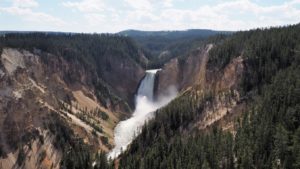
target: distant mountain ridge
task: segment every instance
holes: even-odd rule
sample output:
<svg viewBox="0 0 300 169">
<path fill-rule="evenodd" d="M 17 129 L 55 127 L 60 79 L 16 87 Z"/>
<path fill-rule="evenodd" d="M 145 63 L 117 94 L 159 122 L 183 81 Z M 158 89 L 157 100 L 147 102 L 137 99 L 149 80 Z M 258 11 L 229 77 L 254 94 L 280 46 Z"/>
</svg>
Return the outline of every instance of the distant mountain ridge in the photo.
<svg viewBox="0 0 300 169">
<path fill-rule="evenodd" d="M 21 34 L 25 34 L 38 33 L 42 33 L 54 35 L 58 35 L 73 34 L 79 34 L 75 32 L 64 32 L 48 31 L 12 31 L 6 30 L 4 31 L 0 31 L 0 35 L 11 34 L 19 34 L 17 33 Z"/>
<path fill-rule="evenodd" d="M 131 29 L 127 29 L 129 30 L 125 30 L 115 33 L 107 33 L 110 34 L 117 34 L 125 36 L 169 36 L 171 35 L 177 37 L 191 35 L 207 35 L 209 36 L 217 34 L 215 33 L 220 33 L 227 34 L 234 33 L 234 31 L 222 31 L 206 29 L 197 29 L 177 30 L 172 30 L 152 31 L 147 31 Z M 11 33 L 39 33 L 58 34 L 82 34 L 79 32 L 70 32 L 50 31 L 16 31 L 6 30 L 2 30 L 1 32 L 0 30 L 0 35 Z M 82 33 L 85 34 L 95 34 L 93 33 Z M 98 34 L 104 34 L 102 33 L 95 33 Z"/>
<path fill-rule="evenodd" d="M 230 34 L 234 32 L 232 31 L 221 31 L 206 29 L 195 29 L 179 30 L 161 31 L 145 31 L 130 29 L 131 30 L 127 30 L 119 32 L 118 34 L 131 37 L 137 37 L 158 36 L 163 36 L 171 38 L 176 38 L 191 37 L 195 36 L 200 37 L 205 37 L 212 36 L 218 34 Z"/>
<path fill-rule="evenodd" d="M 205 29 L 190 29 L 186 30 L 178 31 L 180 30 L 168 31 L 150 31 L 132 30 L 128 30 L 122 31 L 117 34 L 125 36 L 132 38 L 144 49 L 148 59 L 150 60 L 148 66 L 152 68 L 158 68 L 171 59 L 175 57 L 185 55 L 187 51 L 190 51 L 196 48 L 198 48 L 201 43 L 205 40 L 213 36 L 220 35 L 229 35 L 235 32 L 225 31 L 220 31 Z"/>
<path fill-rule="evenodd" d="M 208 36 L 207 30 L 202 31 L 203 37 L 198 30 L 176 31 L 141 31 L 129 30 L 120 34 L 77 34 L 38 32 L 17 32 L 0 34 L 0 168 L 13 169 L 21 168 L 28 169 L 36 168 L 55 169 L 79 168 L 96 169 L 145 169 L 162 168 L 171 169 L 268 168 L 300 168 L 300 105 L 299 101 L 300 91 L 300 24 L 296 25 L 238 32 L 230 34 L 217 34 Z M 154 117 L 141 128 L 141 132 L 116 160 L 107 162 L 106 152 L 110 151 L 114 145 L 114 128 L 123 120 L 130 116 L 134 107 L 135 97 L 146 69 L 162 68 L 155 76 L 154 89 L 154 98 L 159 101 L 160 95 L 168 91 L 168 86 L 175 86 L 178 90 L 178 96 L 169 104 L 153 113 Z"/>
</svg>

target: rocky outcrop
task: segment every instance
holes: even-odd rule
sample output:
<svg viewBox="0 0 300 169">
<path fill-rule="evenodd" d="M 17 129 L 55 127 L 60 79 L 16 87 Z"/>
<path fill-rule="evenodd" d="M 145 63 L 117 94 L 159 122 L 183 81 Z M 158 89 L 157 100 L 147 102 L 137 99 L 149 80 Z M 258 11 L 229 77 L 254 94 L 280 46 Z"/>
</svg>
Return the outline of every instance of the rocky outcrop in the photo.
<svg viewBox="0 0 300 169">
<path fill-rule="evenodd" d="M 36 131 L 40 134 L 40 138 L 42 138 L 42 140 L 40 139 L 36 139 L 32 140 L 31 144 L 29 145 L 22 146 L 18 151 L 12 152 L 7 154 L 6 158 L 0 158 L 0 168 L 7 169 L 13 168 L 16 169 L 22 168 L 29 169 L 46 169 L 50 168 L 55 169 L 59 169 L 60 167 L 59 163 L 56 162 L 60 160 L 62 155 L 60 151 L 57 150 L 53 144 L 54 138 L 50 133 L 46 131 L 42 132 L 41 130 Z M 21 154 L 24 154 L 24 158 L 22 163 L 20 163 L 16 162 L 21 159 L 20 158 Z"/>
<path fill-rule="evenodd" d="M 105 72 L 100 78 L 94 68 L 89 67 L 75 59 L 67 60 L 62 57 L 57 56 L 37 50 L 31 52 L 24 50 L 8 48 L 4 48 L 0 60 L 0 160 L 0 168 L 23 168 L 27 169 L 36 168 L 59 168 L 59 163 L 62 157 L 61 150 L 53 146 L 55 140 L 49 132 L 46 123 L 50 120 L 48 117 L 50 113 L 54 112 L 64 119 L 76 135 L 92 146 L 97 150 L 109 151 L 113 144 L 113 129 L 121 117 L 124 116 L 122 105 L 132 98 L 140 80 L 143 76 L 144 72 L 142 68 L 133 61 L 124 59 L 116 60 L 112 58 L 108 60 L 106 64 L 110 65 L 111 69 Z M 100 93 L 96 82 L 101 82 L 103 91 L 112 90 L 107 93 L 106 102 L 102 103 L 96 95 Z M 18 162 L 21 149 L 25 158 Z M 116 97 L 125 98 L 117 101 L 113 100 Z M 120 94 L 116 96 L 111 96 L 108 94 Z M 107 86 L 108 89 L 104 90 L 103 87 Z"/>
<path fill-rule="evenodd" d="M 184 59 L 175 58 L 165 64 L 162 70 L 158 74 L 158 82 L 156 86 L 156 93 L 163 93 L 168 86 L 175 86 L 180 91 L 188 90 L 192 88 L 197 91 L 197 95 L 203 95 L 205 92 L 207 96 L 210 96 L 210 100 L 205 105 L 203 112 L 195 124 L 195 127 L 202 130 L 216 123 L 221 124 L 221 127 L 233 131 L 233 118 L 243 110 L 244 104 L 240 102 L 239 85 L 241 82 L 244 71 L 244 65 L 242 56 L 235 58 L 222 70 L 217 70 L 211 67 L 207 67 L 207 63 L 209 58 L 209 52 L 213 45 L 209 44 L 192 52 Z"/>
<path fill-rule="evenodd" d="M 203 83 L 205 78 L 206 64 L 208 58 L 208 54 L 210 50 L 213 46 L 214 45 L 210 44 L 204 47 L 200 47 L 196 50 L 191 53 L 185 58 L 184 59 L 180 58 L 175 58 L 170 61 L 164 65 L 164 66 L 160 72 L 158 72 L 158 82 L 156 88 L 156 93 L 164 93 L 165 89 L 169 86 L 174 86 L 180 91 L 184 90 L 193 85 Z"/>
<path fill-rule="evenodd" d="M 106 82 L 115 89 L 116 93 L 122 98 L 125 99 L 133 108 L 133 101 L 134 95 L 140 81 L 145 74 L 143 68 L 131 59 L 113 57 L 109 57 L 106 61 L 105 65 L 107 68 L 104 72 L 103 70 L 103 75 L 101 75 Z"/>
<path fill-rule="evenodd" d="M 245 108 L 245 104 L 241 100 L 239 87 L 245 70 L 242 56 L 233 59 L 224 69 L 219 71 L 213 70 L 208 70 L 206 73 L 206 84 L 202 90 L 206 92 L 208 91 L 211 96 L 211 101 L 207 102 L 196 126 L 200 129 L 204 129 L 216 123 L 222 128 L 230 131 L 234 133 L 234 126 L 233 124 L 236 117 L 242 113 Z"/>
<path fill-rule="evenodd" d="M 36 50 L 32 52 L 18 49 L 4 48 L 0 60 L 0 157 L 0 166 L 7 168 L 57 168 L 62 156 L 61 151 L 53 146 L 55 140 L 45 126 L 49 113 L 53 112 L 62 117 L 75 134 L 96 150 L 108 151 L 113 146 L 113 130 L 118 121 L 126 114 L 123 107 L 126 102 L 133 106 L 133 97 L 144 74 L 143 68 L 133 60 L 127 58 L 107 57 L 100 72 L 95 67 L 90 67 L 76 59 L 67 60 L 62 57 Z M 180 91 L 189 90 L 190 87 L 197 88 L 198 93 L 211 93 L 212 97 L 205 107 L 194 128 L 204 129 L 224 119 L 235 112 L 240 112 L 241 107 L 238 88 L 244 69 L 242 57 L 234 58 L 223 70 L 214 70 L 206 67 L 209 56 L 209 52 L 213 45 L 209 44 L 194 51 L 184 58 L 175 58 L 166 63 L 158 74 L 155 89 L 156 95 L 168 93 L 168 88 L 173 85 Z M 26 158 L 21 163 L 16 164 L 21 150 L 25 152 Z M 106 100 L 101 100 L 98 95 L 103 96 Z M 231 126 L 226 121 L 224 126 Z"/>
<path fill-rule="evenodd" d="M 170 86 L 173 86 L 177 89 L 181 88 L 180 87 L 180 79 L 181 81 L 180 74 L 180 66 L 177 58 L 170 60 L 169 62 L 165 64 L 162 70 L 157 73 L 155 89 L 155 95 L 162 94 L 162 95 L 167 94 L 166 91 L 167 93 L 166 89 Z"/>
</svg>

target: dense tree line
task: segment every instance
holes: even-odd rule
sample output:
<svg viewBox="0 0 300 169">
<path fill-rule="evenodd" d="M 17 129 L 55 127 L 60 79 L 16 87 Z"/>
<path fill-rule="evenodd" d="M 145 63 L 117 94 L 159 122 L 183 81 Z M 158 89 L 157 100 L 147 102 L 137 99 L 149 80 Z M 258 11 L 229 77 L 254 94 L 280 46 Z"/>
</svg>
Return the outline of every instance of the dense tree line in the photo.
<svg viewBox="0 0 300 169">
<path fill-rule="evenodd" d="M 222 131 L 215 127 L 208 131 L 188 131 L 196 118 L 201 114 L 204 103 L 210 100 L 211 96 L 207 94 L 198 95 L 193 90 L 185 93 L 164 108 L 156 112 L 156 117 L 145 125 L 141 134 L 134 140 L 129 149 L 121 157 L 119 168 L 130 169 L 177 168 L 183 169 L 200 168 L 245 168 L 249 169 L 260 168 L 300 168 L 300 158 L 300 97 L 300 78 L 299 25 L 280 28 L 274 28 L 266 30 L 255 30 L 248 32 L 241 32 L 222 40 L 211 53 L 209 65 L 221 70 L 235 57 L 243 55 L 246 68 L 245 78 L 240 85 L 246 95 L 255 91 L 248 103 L 247 109 L 243 114 L 242 118 L 235 122 L 236 133 L 234 134 Z M 251 86 L 245 88 L 247 84 Z"/>
<path fill-rule="evenodd" d="M 97 68 L 101 73 L 102 67 L 104 62 L 107 57 L 126 57 L 129 59 L 134 59 L 139 63 L 138 48 L 136 44 L 132 39 L 116 35 L 110 34 L 58 34 L 36 33 L 24 33 L 26 34 L 11 33 L 0 37 L 0 45 L 1 49 L 4 47 L 11 47 L 15 48 L 26 49 L 33 52 L 35 48 L 36 49 L 69 59 L 80 59 L 82 62 L 91 64 L 89 65 Z"/>
<path fill-rule="evenodd" d="M 212 49 L 210 53 L 209 66 L 216 68 L 223 69 L 234 57 L 242 56 L 245 61 L 247 70 L 241 86 L 244 93 L 246 93 L 254 88 L 261 92 L 261 87 L 265 84 L 270 83 L 273 76 L 279 71 L 288 67 L 299 58 L 300 44 L 300 24 L 291 26 L 267 29 L 258 29 L 245 32 L 239 32 L 218 42 L 216 47 Z"/>
<path fill-rule="evenodd" d="M 263 30 L 259 29 L 246 32 L 240 32 L 228 37 L 218 37 L 214 40 L 220 40 L 210 53 L 208 67 L 221 71 L 235 57 L 242 56 L 246 70 L 240 88 L 245 96 L 250 97 L 247 108 L 242 117 L 235 122 L 236 134 L 225 132 L 215 127 L 208 131 L 191 130 L 195 121 L 201 114 L 205 103 L 210 101 L 212 97 L 209 91 L 199 94 L 196 88 L 186 91 L 161 110 L 156 111 L 154 119 L 149 121 L 143 128 L 141 134 L 134 140 L 129 149 L 120 156 L 119 168 L 130 169 L 153 169 L 160 168 L 197 169 L 201 168 L 205 169 L 232 168 L 243 169 L 268 168 L 300 168 L 300 97 L 300 24 L 281 28 L 274 28 Z M 84 144 L 82 140 L 73 135 L 71 131 L 59 117 L 53 116 L 51 123 L 46 125 L 56 138 L 56 146 L 61 148 L 63 152 L 63 158 L 61 164 L 62 168 L 113 168 L 107 161 L 104 153 L 93 154 L 88 145 Z M 26 48 L 26 41 L 18 40 L 19 46 Z M 47 51 L 47 46 L 41 42 L 40 48 Z M 111 50 L 117 53 L 123 50 Z M 13 45 L 17 42 L 4 43 Z M 70 39 L 69 43 L 77 44 Z M 57 48 L 58 53 L 63 48 Z M 69 55 L 64 53 L 65 58 Z M 87 57 L 86 63 L 90 62 Z M 2 46 L 4 41 L 0 41 Z"/>
<path fill-rule="evenodd" d="M 200 44 L 208 38 L 214 36 L 218 34 L 222 34 L 227 35 L 233 33 L 226 31 L 217 31 L 201 29 L 190 29 L 192 30 L 180 31 L 147 31 L 129 30 L 121 32 L 118 34 L 131 37 L 138 42 L 138 44 L 142 47 L 144 51 L 147 55 L 147 57 L 150 61 L 147 66 L 148 69 L 153 68 L 160 68 L 167 62 L 172 58 L 186 55 L 190 51 L 197 48 Z"/>
<path fill-rule="evenodd" d="M 54 145 L 57 149 L 62 151 L 62 156 L 61 167 L 64 168 L 71 168 L 75 169 L 78 168 L 78 169 L 83 167 L 90 168 L 92 164 L 90 163 L 92 162 L 91 155 L 88 145 L 84 144 L 82 139 L 76 137 L 74 133 L 63 119 L 58 114 L 53 112 L 49 116 L 48 120 L 46 121 L 45 122 L 45 126 L 54 136 Z"/>
<path fill-rule="evenodd" d="M 130 109 L 115 93 L 112 86 L 103 80 L 103 76 L 104 72 L 110 72 L 111 66 L 108 61 L 111 58 L 124 59 L 131 60 L 143 66 L 144 66 L 144 62 L 140 61 L 140 54 L 141 50 L 135 42 L 135 41 L 129 38 L 118 35 L 108 34 L 72 34 L 64 33 L 66 34 L 37 33 L 31 32 L 33 33 L 10 33 L 0 36 L 0 52 L 2 53 L 2 48 L 8 47 L 31 51 L 32 53 L 40 55 L 42 60 L 47 64 L 48 60 L 47 58 L 56 56 L 61 57 L 73 63 L 79 63 L 89 72 L 94 76 L 93 81 L 96 91 L 96 96 L 103 105 L 106 105 L 108 97 L 112 102 L 119 105 L 121 101 L 125 108 L 126 109 Z M 70 82 L 74 81 L 74 73 L 70 72 L 65 78 L 66 82 Z M 49 53 L 53 55 L 48 55 Z"/>
<path fill-rule="evenodd" d="M 195 168 L 299 168 L 300 148 L 299 126 L 300 122 L 300 106 L 299 102 L 300 90 L 300 66 L 294 66 L 278 73 L 270 85 L 265 86 L 262 95 L 249 109 L 245 114 L 243 118 L 236 123 L 237 128 L 237 132 L 235 136 L 230 133 L 220 131 L 216 128 L 208 132 L 202 132 L 192 135 L 184 134 L 184 130 L 201 112 L 196 103 L 193 104 L 189 101 L 183 101 L 182 96 L 163 109 L 159 111 L 155 119 L 148 123 L 144 128 L 142 133 L 132 144 L 129 150 L 121 156 L 120 168 L 132 169 L 135 168 L 184 168 L 188 169 Z"/>
<path fill-rule="evenodd" d="M 149 57 L 150 61 L 148 65 L 147 64 L 148 68 L 159 68 L 163 67 L 163 65 L 169 61 L 174 58 L 179 57 L 184 59 L 190 52 L 196 49 L 200 46 L 204 44 L 206 39 L 204 38 L 195 38 L 187 39 L 189 38 L 177 40 L 176 41 L 166 42 L 166 44 L 164 48 L 159 51 L 159 53 L 152 53 L 148 55 L 152 57 Z"/>
<path fill-rule="evenodd" d="M 52 112 L 49 116 L 48 120 L 45 122 L 45 126 L 55 137 L 54 141 L 54 145 L 57 149 L 62 151 L 62 158 L 60 162 L 61 169 L 111 169 L 112 165 L 108 163 L 106 156 L 104 152 L 98 152 L 92 149 L 91 145 L 84 143 L 83 139 L 75 135 L 75 134 L 62 117 L 56 113 Z"/>
</svg>

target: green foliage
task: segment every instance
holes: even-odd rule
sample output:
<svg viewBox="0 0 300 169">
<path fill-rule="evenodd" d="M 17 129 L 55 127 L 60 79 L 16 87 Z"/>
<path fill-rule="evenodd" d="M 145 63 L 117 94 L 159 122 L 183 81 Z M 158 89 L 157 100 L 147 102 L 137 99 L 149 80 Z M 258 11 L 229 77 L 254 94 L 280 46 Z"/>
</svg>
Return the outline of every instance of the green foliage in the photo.
<svg viewBox="0 0 300 169">
<path fill-rule="evenodd" d="M 48 57 L 62 57 L 68 61 L 75 64 L 80 64 L 85 70 L 91 74 L 93 80 L 92 84 L 95 88 L 95 93 L 102 105 L 106 106 L 108 98 L 114 104 L 119 103 L 121 99 L 114 93 L 112 87 L 103 80 L 105 72 L 107 74 L 111 72 L 112 68 L 111 63 L 118 60 L 122 60 L 131 61 L 144 67 L 144 62 L 140 61 L 141 50 L 132 39 L 118 35 L 108 34 L 59 34 L 37 33 L 11 33 L 0 37 L 0 49 L 8 47 L 31 51 L 32 53 L 40 55 L 43 62 L 47 65 L 50 64 Z M 74 72 L 70 72 L 63 78 L 67 82 L 72 82 L 79 78 Z"/>
<path fill-rule="evenodd" d="M 108 138 L 105 136 L 100 136 L 101 142 L 106 145 L 109 145 Z"/>
<path fill-rule="evenodd" d="M 91 131 L 93 132 L 93 134 L 97 135 L 96 131 L 100 133 L 103 133 L 103 130 L 100 124 L 100 122 L 99 120 L 95 118 L 95 114 L 97 115 L 100 110 L 97 108 L 94 110 L 88 111 L 87 108 L 83 109 L 76 108 L 79 110 L 79 111 L 75 113 L 72 111 L 72 104 L 66 104 L 62 102 L 60 104 L 61 109 L 67 111 L 69 113 L 74 115 L 79 119 L 85 123 L 90 126 L 95 130 Z M 61 113 L 64 115 L 64 114 L 62 111 Z"/>
<path fill-rule="evenodd" d="M 100 111 L 102 110 L 97 110 L 96 114 L 97 112 L 97 116 L 106 121 L 107 119 L 108 121 L 109 117 L 106 112 Z"/>
<path fill-rule="evenodd" d="M 194 38 L 196 37 L 189 39 L 181 39 L 177 41 L 172 42 L 168 42 L 168 44 L 165 48 L 161 49 L 160 53 L 150 55 L 150 61 L 148 65 L 148 69 L 151 68 L 159 68 L 163 67 L 163 65 L 172 59 L 176 57 L 185 59 L 191 51 L 196 50 L 196 49 L 204 44 L 205 38 Z"/>
<path fill-rule="evenodd" d="M 3 148 L 1 144 L 0 146 L 0 157 L 1 157 L 5 154 Z"/>
<path fill-rule="evenodd" d="M 68 125 L 68 123 L 56 113 L 51 113 L 49 120 L 51 120 L 44 125 L 48 128 L 51 133 L 55 136 L 55 140 L 54 145 L 57 149 L 62 151 L 63 156 L 60 165 L 62 169 L 83 169 L 81 168 L 90 169 L 113 169 L 112 163 L 108 163 L 107 159 L 105 154 L 101 152 L 100 154 L 94 151 L 91 146 L 83 142 L 83 140 L 75 135 Z M 108 139 L 105 137 L 100 137 L 103 141 L 108 143 Z M 96 164 L 95 166 L 92 164 Z"/>
<path fill-rule="evenodd" d="M 176 168 L 181 169 L 200 168 L 245 168 L 249 169 L 260 168 L 299 168 L 300 150 L 299 146 L 300 140 L 299 128 L 300 122 L 300 105 L 299 101 L 300 91 L 300 63 L 298 47 L 300 43 L 296 32 L 299 32 L 299 25 L 283 28 L 273 28 L 269 30 L 257 30 L 238 34 L 224 40 L 224 44 L 231 44 L 226 47 L 219 44 L 213 52 L 212 57 L 217 56 L 217 58 L 212 59 L 209 64 L 216 66 L 220 69 L 227 64 L 243 50 L 249 49 L 249 46 L 243 46 L 248 39 L 256 39 L 259 44 L 256 48 L 250 49 L 258 49 L 255 56 L 248 55 L 246 50 L 244 54 L 246 58 L 245 64 L 248 74 L 243 75 L 250 79 L 255 79 L 257 75 L 263 75 L 260 83 L 252 83 L 245 80 L 251 87 L 244 91 L 249 95 L 250 89 L 254 90 L 258 89 L 261 90 L 251 97 L 255 100 L 250 102 L 248 108 L 244 114 L 243 118 L 237 122 L 236 126 L 237 130 L 235 135 L 227 133 L 215 128 L 207 132 L 188 131 L 194 125 L 193 121 L 201 115 L 203 104 L 210 101 L 212 96 L 209 92 L 201 96 L 192 91 L 186 92 L 162 109 L 157 111 L 154 119 L 149 121 L 144 127 L 141 134 L 134 140 L 130 147 L 121 157 L 119 168 L 130 169 Z M 268 39 L 273 39 L 273 44 L 282 43 L 282 46 L 278 45 L 280 51 L 274 53 L 270 55 L 269 52 L 273 50 L 269 46 Z M 218 58 L 217 54 L 222 51 L 230 51 L 230 54 L 224 54 L 225 58 Z M 235 40 L 236 36 L 240 36 L 240 42 L 230 42 Z M 268 69 L 274 70 L 272 74 L 266 74 Z M 259 63 L 262 62 L 260 70 L 255 63 Z M 219 61 L 214 62 L 214 59 L 222 59 Z M 285 62 L 279 62 L 276 60 L 282 60 Z M 291 51 L 286 53 L 282 51 Z M 266 40 L 268 42 L 260 42 Z M 276 65 L 275 68 L 271 65 Z"/>
<path fill-rule="evenodd" d="M 297 137 L 297 130 L 299 129 L 300 119 L 300 105 L 297 98 L 300 94 L 299 87 L 300 89 L 300 71 L 299 63 L 298 63 L 278 73 L 273 80 L 271 85 L 265 86 L 263 92 L 260 102 L 257 103 L 251 113 L 245 115 L 244 119 L 237 132 L 236 139 L 236 149 L 238 160 L 238 166 L 249 166 L 249 162 L 253 166 L 260 168 L 293 168 L 293 165 L 297 165 L 297 153 L 293 152 L 293 149 L 297 149 L 298 143 L 293 140 L 293 138 Z"/>
<path fill-rule="evenodd" d="M 22 146 L 19 150 L 19 151 L 16 163 L 20 166 L 22 165 L 26 157 L 26 155 Z"/>
<path fill-rule="evenodd" d="M 211 36 L 218 34 L 230 34 L 231 32 L 222 31 L 218 31 L 199 29 L 200 30 L 194 29 L 184 31 L 145 31 L 129 30 L 121 32 L 119 34 L 131 37 L 138 42 L 139 45 L 143 47 L 145 55 L 151 61 L 147 66 L 148 69 L 153 68 L 161 68 L 166 62 L 175 57 L 186 55 L 190 51 L 199 47 L 204 40 Z M 168 51 L 163 55 L 161 55 L 163 51 Z"/>
<path fill-rule="evenodd" d="M 242 121 L 237 125 L 238 129 L 235 138 L 229 133 L 223 132 L 215 128 L 211 131 L 207 133 L 199 133 L 192 135 L 185 135 L 183 131 L 197 118 L 197 112 L 201 112 L 201 106 L 186 97 L 191 93 L 182 96 L 174 101 L 169 105 L 158 112 L 154 120 L 152 120 L 144 127 L 142 132 L 132 144 L 129 150 L 122 155 L 120 163 L 120 168 L 132 169 L 139 168 L 222 168 L 293 168 L 299 165 L 299 143 L 300 105 L 296 98 L 300 95 L 300 66 L 293 66 L 283 71 L 279 72 L 275 77 L 271 84 L 264 87 L 263 94 L 259 100 L 252 105 L 253 109 L 246 113 Z"/>
<path fill-rule="evenodd" d="M 124 153 L 121 157 L 120 168 L 132 169 L 137 168 L 170 168 L 174 169 L 207 168 L 232 168 L 234 164 L 233 141 L 233 136 L 228 133 L 224 133 L 215 128 L 211 134 L 197 134 L 193 136 L 186 135 L 181 132 L 188 128 L 190 123 L 192 123 L 201 114 L 204 101 L 209 99 L 209 97 L 205 95 L 199 96 L 193 90 L 185 93 L 162 109 L 157 111 L 156 114 L 155 119 L 150 121 L 143 129 L 141 133 L 132 144 L 129 150 Z"/>
<path fill-rule="evenodd" d="M 80 166 L 86 166 L 90 165 L 90 155 L 88 149 L 88 147 L 84 144 L 82 140 L 76 137 L 75 136 L 73 132 L 69 127 L 58 114 L 52 112 L 51 116 L 45 125 L 55 137 L 54 141 L 55 139 L 54 145 L 57 149 L 62 150 L 63 154 L 61 165 L 62 168 L 83 168 Z"/>
<path fill-rule="evenodd" d="M 31 141 L 36 139 L 40 137 L 39 131 L 36 129 L 32 129 L 34 130 L 24 132 L 23 136 L 22 134 L 21 142 L 24 144 L 26 144 L 30 145 L 32 143 L 30 143 Z"/>
<path fill-rule="evenodd" d="M 249 169 L 262 168 L 285 168 L 289 169 L 300 168 L 300 105 L 299 101 L 300 91 L 300 25 L 281 28 L 273 28 L 266 30 L 255 30 L 237 33 L 229 37 L 217 37 L 211 40 L 221 40 L 211 52 L 208 66 L 221 71 L 231 60 L 238 56 L 243 56 L 245 68 L 245 73 L 240 87 L 246 96 L 252 97 L 242 118 L 237 121 L 235 135 L 223 131 L 215 127 L 208 131 L 192 131 L 195 122 L 201 115 L 204 104 L 209 103 L 214 97 L 210 91 L 201 95 L 196 89 L 188 90 L 165 107 L 157 111 L 153 120 L 143 127 L 142 132 L 133 142 L 128 150 L 121 155 L 119 168 L 130 169 L 204 169 L 208 168 L 217 169 L 245 168 Z M 92 35 L 87 39 L 81 35 L 64 35 L 63 39 L 58 38 L 61 42 L 52 39 L 46 35 L 31 36 L 33 42 L 27 41 L 34 44 L 26 44 L 25 36 L 13 42 L 13 38 L 5 39 L 0 41 L 1 46 L 19 46 L 26 49 L 34 50 L 33 45 L 44 51 L 56 51 L 55 55 L 62 55 L 68 59 L 80 58 L 87 64 L 102 62 L 101 58 L 95 57 L 99 54 L 107 60 L 110 56 L 125 57 L 131 52 L 130 45 L 124 48 L 116 48 L 111 46 L 125 45 L 127 40 L 115 36 L 116 41 L 99 35 Z M 73 132 L 58 115 L 52 115 L 46 126 L 55 137 L 55 147 L 61 149 L 63 153 L 61 168 L 112 168 L 111 164 L 108 164 L 104 153 L 97 154 L 93 157 L 91 148 L 83 143 L 82 139 L 76 137 Z M 90 45 L 97 49 L 95 42 L 102 42 L 101 49 L 92 51 L 96 52 L 85 58 L 85 54 Z M 70 50 L 68 45 L 75 45 L 84 44 L 84 39 L 88 41 L 83 51 Z M 102 82 L 98 88 L 109 93 L 109 89 Z M 110 70 L 109 65 L 96 69 L 99 74 L 104 70 Z M 20 151 L 18 159 L 22 165 L 23 156 Z M 74 38 L 79 38 L 80 43 L 73 42 Z M 102 98 L 104 102 L 107 95 L 103 94 Z M 49 38 L 46 43 L 40 40 Z M 103 39 L 99 41 L 92 41 L 98 38 Z M 69 41 L 67 47 L 63 42 Z M 60 45 L 48 44 L 56 42 Z M 112 43 L 106 47 L 105 43 Z M 105 142 L 106 138 L 100 138 Z M 82 49 L 78 47 L 73 49 Z M 86 119 L 85 115 L 82 119 Z"/>
<path fill-rule="evenodd" d="M 97 136 L 97 132 L 94 128 L 92 131 L 92 134 L 95 136 Z"/>
<path fill-rule="evenodd" d="M 101 112 L 101 118 L 104 120 L 108 120 L 109 118 L 109 117 L 105 112 Z"/>
<path fill-rule="evenodd" d="M 287 68 L 294 62 L 299 59 L 300 43 L 300 24 L 281 28 L 273 28 L 264 30 L 260 29 L 248 31 L 249 32 L 239 32 L 223 40 L 214 48 L 210 51 L 209 66 L 212 67 L 217 67 L 222 70 L 233 58 L 240 56 L 244 58 L 246 66 L 246 70 L 242 84 L 243 93 L 246 93 L 253 89 L 258 89 L 258 92 L 261 92 L 261 87 L 265 84 L 269 84 L 277 71 Z"/>
<path fill-rule="evenodd" d="M 106 154 L 103 152 L 99 152 L 101 153 L 97 153 L 95 159 L 94 164 L 96 165 L 92 168 L 95 169 L 111 169 L 115 168 L 113 166 L 108 164 Z"/>
<path fill-rule="evenodd" d="M 7 47 L 25 49 L 30 51 L 39 50 L 46 52 L 51 53 L 57 56 L 62 56 L 68 60 L 74 60 L 78 59 L 84 63 L 88 63 L 92 66 L 97 66 L 98 71 L 100 72 L 106 69 L 109 69 L 109 65 L 105 65 L 105 60 L 111 57 L 115 57 L 119 58 L 124 57 L 131 58 L 138 62 L 139 62 L 138 48 L 135 43 L 131 39 L 124 37 L 116 35 L 108 34 L 57 34 L 37 33 L 33 33 L 17 34 L 11 33 L 4 36 L 0 37 L 0 48 Z"/>
<path fill-rule="evenodd" d="M 61 150 L 63 155 L 60 164 L 62 169 L 83 169 L 81 168 L 90 169 L 94 169 L 93 164 L 94 162 L 100 160 L 97 158 L 101 158 L 100 168 L 103 169 L 107 169 L 111 168 L 110 164 L 108 164 L 107 160 L 102 160 L 107 157 L 101 157 L 103 156 L 93 158 L 93 152 L 92 148 L 88 145 L 84 143 L 82 139 L 75 136 L 74 132 L 73 132 L 65 121 L 58 114 L 54 113 L 52 113 L 49 118 L 45 125 L 49 130 L 55 137 L 55 144 L 54 144 L 57 149 Z"/>
<path fill-rule="evenodd" d="M 45 150 L 41 150 L 43 151 L 39 154 L 38 161 L 40 163 L 45 159 L 46 155 L 47 155 Z"/>
</svg>

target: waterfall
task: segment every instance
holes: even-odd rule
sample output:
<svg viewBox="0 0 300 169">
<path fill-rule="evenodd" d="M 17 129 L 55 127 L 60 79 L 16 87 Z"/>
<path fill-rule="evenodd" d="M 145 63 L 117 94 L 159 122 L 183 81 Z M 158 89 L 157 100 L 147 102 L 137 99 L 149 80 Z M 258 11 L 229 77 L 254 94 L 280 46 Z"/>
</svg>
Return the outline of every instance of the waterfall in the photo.
<svg viewBox="0 0 300 169">
<path fill-rule="evenodd" d="M 155 77 L 158 70 L 159 72 L 159 69 L 154 69 L 156 70 L 150 70 L 146 71 L 146 74 L 140 85 L 138 89 L 137 96 L 138 97 L 146 97 L 149 101 L 153 101 L 153 92 L 155 80 Z M 137 102 L 137 99 L 136 100 Z"/>
<path fill-rule="evenodd" d="M 141 82 L 139 87 L 137 91 L 136 100 L 136 107 L 131 118 L 120 122 L 118 124 L 115 128 L 114 133 L 115 147 L 109 152 L 108 157 L 113 159 L 117 157 L 121 152 L 126 150 L 127 147 L 136 136 L 138 134 L 141 132 L 141 128 L 145 123 L 148 120 L 153 116 L 153 112 L 159 108 L 165 105 L 173 99 L 176 95 L 178 91 L 170 90 L 170 94 L 167 96 L 163 96 L 159 97 L 157 101 L 154 101 L 153 96 L 155 80 L 156 73 L 161 69 L 155 69 L 153 70 L 147 70 L 145 76 Z"/>
</svg>

